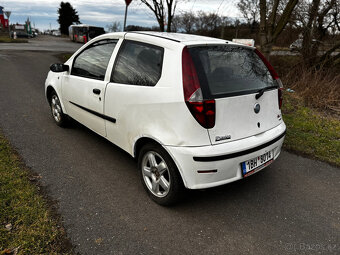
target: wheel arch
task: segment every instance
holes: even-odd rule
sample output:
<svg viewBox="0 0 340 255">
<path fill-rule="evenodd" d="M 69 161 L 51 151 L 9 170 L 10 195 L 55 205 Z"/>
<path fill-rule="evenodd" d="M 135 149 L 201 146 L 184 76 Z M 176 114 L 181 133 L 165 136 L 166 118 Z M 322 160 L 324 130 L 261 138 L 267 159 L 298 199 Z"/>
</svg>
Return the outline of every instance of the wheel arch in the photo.
<svg viewBox="0 0 340 255">
<path fill-rule="evenodd" d="M 50 85 L 48 85 L 46 89 L 46 98 L 49 104 L 51 104 L 51 102 L 52 92 L 54 91 L 56 92 L 54 88 Z"/>
<path fill-rule="evenodd" d="M 140 152 L 143 146 L 149 143 L 153 143 L 163 147 L 160 142 L 159 142 L 155 139 L 148 137 L 139 137 L 135 142 L 133 148 L 133 156 L 137 161 Z"/>
<path fill-rule="evenodd" d="M 169 150 L 164 146 L 156 139 L 149 137 L 144 136 L 137 139 L 134 144 L 133 151 L 133 155 L 134 159 L 138 161 L 139 153 L 143 146 L 149 143 L 157 144 L 157 145 L 162 147 L 168 154 L 172 160 L 175 164 L 180 175 L 183 183 L 185 187 L 187 187 L 187 183 L 182 172 L 182 170 L 177 161 L 173 156 Z"/>
<path fill-rule="evenodd" d="M 58 92 L 52 85 L 48 85 L 46 88 L 46 93 L 45 91 L 46 98 L 50 106 L 51 104 L 52 91 L 53 92 L 55 92 L 59 98 L 62 108 L 63 111 L 66 115 L 67 113 L 65 107 L 63 103 L 63 101 Z"/>
</svg>

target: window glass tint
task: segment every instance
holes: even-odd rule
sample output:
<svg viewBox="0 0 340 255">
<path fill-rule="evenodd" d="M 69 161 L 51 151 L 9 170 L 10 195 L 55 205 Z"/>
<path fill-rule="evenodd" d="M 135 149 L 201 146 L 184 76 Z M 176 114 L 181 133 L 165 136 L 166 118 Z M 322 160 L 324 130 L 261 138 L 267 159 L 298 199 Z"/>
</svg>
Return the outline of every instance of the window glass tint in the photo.
<svg viewBox="0 0 340 255">
<path fill-rule="evenodd" d="M 233 94 L 242 94 L 254 92 L 264 87 L 275 86 L 273 79 L 264 63 L 262 61 L 253 50 L 240 47 L 226 46 L 206 46 L 189 48 L 189 51 L 192 57 L 203 89 L 208 89 L 208 93 L 213 96 Z"/>
<path fill-rule="evenodd" d="M 118 40 L 102 40 L 91 45 L 78 55 L 74 61 L 73 67 L 71 73 L 73 75 L 79 76 L 101 80 L 104 80 L 105 75 L 108 63 L 112 54 L 114 48 Z"/>
<path fill-rule="evenodd" d="M 155 86 L 161 76 L 163 57 L 163 48 L 142 43 L 129 41 L 125 41 L 119 53 L 114 69 L 111 80 L 116 83 L 121 83 L 126 84 L 148 86 Z"/>
</svg>

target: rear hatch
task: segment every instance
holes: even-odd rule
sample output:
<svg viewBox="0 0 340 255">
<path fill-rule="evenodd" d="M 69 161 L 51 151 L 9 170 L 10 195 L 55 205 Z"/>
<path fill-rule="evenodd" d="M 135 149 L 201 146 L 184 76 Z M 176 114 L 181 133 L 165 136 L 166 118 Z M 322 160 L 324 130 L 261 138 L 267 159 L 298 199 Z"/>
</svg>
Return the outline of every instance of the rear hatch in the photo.
<svg viewBox="0 0 340 255">
<path fill-rule="evenodd" d="M 225 45 L 216 45 L 194 46 L 188 47 L 188 49 L 196 70 L 204 100 L 215 100 L 215 123 L 214 127 L 208 129 L 209 136 L 212 144 L 222 143 L 236 140 L 260 134 L 282 123 L 280 107 L 282 98 L 281 89 L 282 85 L 276 73 L 260 52 L 252 48 L 235 45 Z"/>
</svg>

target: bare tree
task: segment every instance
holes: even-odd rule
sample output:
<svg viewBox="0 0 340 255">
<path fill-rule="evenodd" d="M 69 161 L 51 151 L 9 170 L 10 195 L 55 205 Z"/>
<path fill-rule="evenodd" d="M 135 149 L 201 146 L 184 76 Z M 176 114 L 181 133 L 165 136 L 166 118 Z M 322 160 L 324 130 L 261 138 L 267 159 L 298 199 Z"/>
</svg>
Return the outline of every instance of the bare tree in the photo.
<svg viewBox="0 0 340 255">
<path fill-rule="evenodd" d="M 174 24 L 177 31 L 202 35 L 214 37 L 220 37 L 224 25 L 228 25 L 229 21 L 226 17 L 222 17 L 214 13 L 208 13 L 200 11 L 196 13 L 192 12 L 187 12 L 180 15 L 176 15 L 174 18 Z"/>
<path fill-rule="evenodd" d="M 201 11 L 197 13 L 196 24 L 196 28 L 200 35 L 201 34 L 206 34 L 206 35 L 220 27 L 222 23 L 221 17 L 219 16 L 215 13 L 208 13 Z"/>
<path fill-rule="evenodd" d="M 301 21 L 303 28 L 303 39 L 301 52 L 305 65 L 309 66 L 318 65 L 330 64 L 340 57 L 339 54 L 335 56 L 331 56 L 334 51 L 340 47 L 340 42 L 336 43 L 319 58 L 317 53 L 321 44 L 324 44 L 325 37 L 332 32 L 335 35 L 340 31 L 338 21 L 340 18 L 339 10 L 340 6 L 340 0 L 314 0 L 311 2 L 303 1 L 300 9 L 305 9 L 306 16 Z"/>
<path fill-rule="evenodd" d="M 159 24 L 160 30 L 160 31 L 164 32 L 165 31 L 165 27 L 164 25 L 166 21 L 164 16 L 167 16 L 167 31 L 170 32 L 171 30 L 172 21 L 174 17 L 175 12 L 178 0 L 139 0 L 148 7 L 154 14 Z"/>
<path fill-rule="evenodd" d="M 298 2 L 298 0 L 289 0 L 285 5 L 284 0 L 275 0 L 269 1 L 269 5 L 266 0 L 260 0 L 259 5 L 260 3 L 260 41 L 261 49 L 266 57 L 269 58 L 270 53 L 272 49 L 273 44 L 281 33 L 290 19 L 292 13 L 294 9 Z M 279 11 L 282 7 L 282 12 Z"/>
<path fill-rule="evenodd" d="M 257 22 L 258 22 L 259 16 L 259 0 L 240 0 L 237 4 L 237 8 L 238 8 L 242 15 L 247 21 L 248 24 L 251 25 Z"/>
<path fill-rule="evenodd" d="M 121 31 L 121 26 L 120 22 L 114 21 L 113 23 L 106 25 L 106 29 L 107 28 L 109 32 L 116 32 Z"/>
<path fill-rule="evenodd" d="M 176 31 L 179 31 L 187 33 L 193 33 L 196 31 L 197 19 L 196 15 L 192 12 L 186 12 L 180 15 L 176 15 L 173 20 L 172 27 L 172 28 L 176 27 L 177 28 L 172 30 Z"/>
</svg>

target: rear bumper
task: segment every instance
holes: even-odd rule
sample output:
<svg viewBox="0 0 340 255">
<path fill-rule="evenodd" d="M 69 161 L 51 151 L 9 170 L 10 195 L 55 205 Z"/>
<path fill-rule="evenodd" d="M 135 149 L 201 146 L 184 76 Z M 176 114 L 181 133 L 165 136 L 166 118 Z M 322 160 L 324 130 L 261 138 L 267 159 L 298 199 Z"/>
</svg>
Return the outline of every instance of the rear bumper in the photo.
<svg viewBox="0 0 340 255">
<path fill-rule="evenodd" d="M 186 187 L 190 189 L 198 189 L 214 187 L 238 180 L 243 178 L 241 167 L 241 163 L 248 160 L 263 154 L 274 149 L 274 160 L 279 156 L 283 142 L 286 128 L 285 124 L 282 122 L 279 126 L 258 135 L 235 141 L 216 145 L 197 147 L 179 147 L 167 146 L 165 147 L 172 157 L 176 164 L 180 172 Z M 213 172 L 207 173 L 205 172 L 213 170 Z"/>
</svg>

